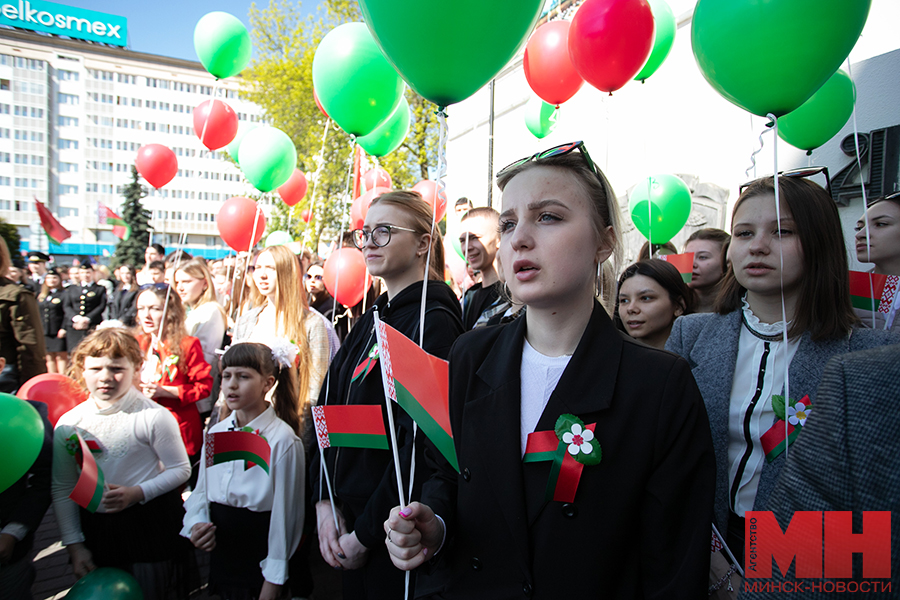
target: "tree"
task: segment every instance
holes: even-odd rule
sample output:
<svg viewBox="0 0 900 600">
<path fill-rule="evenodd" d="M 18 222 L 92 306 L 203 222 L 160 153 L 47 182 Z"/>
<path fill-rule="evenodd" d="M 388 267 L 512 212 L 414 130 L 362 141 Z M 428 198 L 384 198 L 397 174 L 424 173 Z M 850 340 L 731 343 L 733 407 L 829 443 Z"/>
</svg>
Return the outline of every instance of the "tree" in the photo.
<svg viewBox="0 0 900 600">
<path fill-rule="evenodd" d="M 131 228 L 131 235 L 129 239 L 119 242 L 113 256 L 112 263 L 114 267 L 124 264 L 132 265 L 136 268 L 143 264 L 145 251 L 150 242 L 149 222 L 151 217 L 151 212 L 143 206 L 141 199 L 147 196 L 147 190 L 140 184 L 137 169 L 132 165 L 132 182 L 122 189 L 122 195 L 126 198 L 122 211 L 122 218 Z"/>
<path fill-rule="evenodd" d="M 350 205 L 348 197 L 353 140 L 318 110 L 313 97 L 312 64 L 316 48 L 326 33 L 339 24 L 361 20 L 358 4 L 347 0 L 326 0 L 320 4 L 317 15 L 301 16 L 300 4 L 281 0 L 272 0 L 266 9 L 251 5 L 249 16 L 256 57 L 242 74 L 244 85 L 242 96 L 262 107 L 268 123 L 286 132 L 294 142 L 298 153 L 298 168 L 311 175 L 320 166 L 317 183 L 310 180 L 307 197 L 292 209 L 277 200 L 266 231 L 289 230 L 296 238 L 304 235 L 306 225 L 299 217 L 315 201 L 314 231 L 309 232 L 311 245 L 315 248 L 321 236 L 329 241 L 335 238 Z M 411 108 L 410 133 L 401 147 L 389 156 L 371 161 L 384 167 L 391 174 L 395 188 L 408 188 L 428 176 L 429 166 L 436 166 L 438 128 L 434 105 L 408 89 L 406 96 Z"/>
<path fill-rule="evenodd" d="M 20 256 L 20 244 L 21 238 L 16 227 L 2 219 L 0 219 L 0 237 L 2 237 L 7 244 L 11 257 L 16 258 Z M 5 276 L 5 274 L 0 274 L 0 276 Z"/>
</svg>

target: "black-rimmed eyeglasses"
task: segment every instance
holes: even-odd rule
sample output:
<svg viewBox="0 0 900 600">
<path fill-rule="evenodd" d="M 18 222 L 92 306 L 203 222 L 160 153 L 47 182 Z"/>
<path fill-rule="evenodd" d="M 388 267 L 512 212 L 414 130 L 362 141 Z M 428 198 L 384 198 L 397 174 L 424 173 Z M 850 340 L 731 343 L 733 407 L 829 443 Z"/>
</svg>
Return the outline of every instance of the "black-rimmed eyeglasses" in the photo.
<svg viewBox="0 0 900 600">
<path fill-rule="evenodd" d="M 807 178 L 820 174 L 824 174 L 825 180 L 825 191 L 831 196 L 831 192 L 829 172 L 827 167 L 823 166 L 821 167 L 816 167 L 800 168 L 787 171 L 779 172 L 777 176 L 790 178 L 794 177 Z M 756 181 L 763 178 L 759 178 L 746 182 L 739 187 L 739 196 L 743 193 L 746 188 Z"/>
<path fill-rule="evenodd" d="M 360 249 L 364 248 L 370 237 L 376 247 L 383 247 L 389 244 L 391 240 L 393 230 L 398 230 L 416 233 L 416 230 L 394 225 L 380 225 L 370 231 L 363 229 L 357 229 L 351 232 L 352 239 L 355 246 Z"/>
</svg>

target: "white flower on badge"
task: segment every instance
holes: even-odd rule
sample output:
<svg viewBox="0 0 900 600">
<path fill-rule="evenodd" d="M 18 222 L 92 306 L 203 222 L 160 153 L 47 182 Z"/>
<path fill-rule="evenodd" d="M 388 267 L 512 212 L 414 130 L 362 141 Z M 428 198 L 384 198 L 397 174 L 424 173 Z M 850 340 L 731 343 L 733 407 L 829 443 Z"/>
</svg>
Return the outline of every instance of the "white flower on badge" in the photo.
<svg viewBox="0 0 900 600">
<path fill-rule="evenodd" d="M 584 428 L 580 423 L 572 424 L 571 431 L 563 433 L 562 441 L 568 445 L 568 453 L 576 457 L 580 452 L 584 454 L 590 454 L 593 449 L 591 442 L 595 437 L 592 431 Z"/>
<path fill-rule="evenodd" d="M 797 425 L 804 426 L 808 417 L 811 413 L 811 407 L 799 402 L 793 406 L 788 406 L 787 410 L 788 422 L 792 425 Z"/>
</svg>

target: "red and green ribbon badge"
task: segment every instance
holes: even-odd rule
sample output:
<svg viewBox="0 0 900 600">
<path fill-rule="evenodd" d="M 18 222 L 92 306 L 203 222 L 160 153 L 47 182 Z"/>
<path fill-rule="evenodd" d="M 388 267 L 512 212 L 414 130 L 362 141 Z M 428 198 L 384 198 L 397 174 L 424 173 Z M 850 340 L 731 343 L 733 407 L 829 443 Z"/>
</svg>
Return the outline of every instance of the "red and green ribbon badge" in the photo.
<svg viewBox="0 0 900 600">
<path fill-rule="evenodd" d="M 378 346 L 376 342 L 369 351 L 366 357 L 357 365 L 352 374 L 351 381 L 356 381 L 357 379 L 364 380 L 377 364 L 378 358 Z"/>
<path fill-rule="evenodd" d="M 85 441 L 77 431 L 73 436 L 78 440 L 78 446 L 75 450 L 74 455 L 78 465 L 81 469 L 81 473 L 75 486 L 69 497 L 78 505 L 92 513 L 96 512 L 99 507 L 104 489 L 105 478 L 93 455 L 101 451 L 96 441 Z"/>
<path fill-rule="evenodd" d="M 166 375 L 169 381 L 172 382 L 177 373 L 177 366 L 176 366 L 179 361 L 179 357 L 173 354 L 168 356 L 162 364 L 162 368 Z"/>
<path fill-rule="evenodd" d="M 552 461 L 545 497 L 545 501 L 573 502 L 584 465 L 591 466 L 601 463 L 602 453 L 600 445 L 594 437 L 596 422 L 585 426 L 582 420 L 572 414 L 563 414 L 558 418 L 554 430 L 535 432 L 528 435 L 525 454 L 523 459 L 524 463 Z"/>
<path fill-rule="evenodd" d="M 785 402 L 784 396 L 774 395 L 772 399 L 772 406 L 777 419 L 770 429 L 761 436 L 761 441 L 766 457 L 767 462 L 772 462 L 785 450 L 787 446 L 793 443 L 799 435 L 812 409 L 812 405 L 808 395 L 804 396 L 800 401 L 795 403 L 791 399 L 789 404 Z"/>
<path fill-rule="evenodd" d="M 243 430 L 212 433 L 206 433 L 206 467 L 232 461 L 246 461 L 245 470 L 259 465 L 268 474 L 271 449 L 266 439 L 248 427 Z"/>
</svg>

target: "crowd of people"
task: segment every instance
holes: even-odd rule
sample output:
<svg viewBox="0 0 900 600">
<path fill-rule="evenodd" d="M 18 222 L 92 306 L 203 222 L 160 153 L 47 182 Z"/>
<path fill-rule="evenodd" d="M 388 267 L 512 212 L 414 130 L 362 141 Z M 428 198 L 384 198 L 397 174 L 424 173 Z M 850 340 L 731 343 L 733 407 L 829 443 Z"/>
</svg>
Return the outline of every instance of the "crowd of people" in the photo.
<svg viewBox="0 0 900 600">
<path fill-rule="evenodd" d="M 106 565 L 134 574 L 147 599 L 187 598 L 196 587 L 196 551 L 210 553 L 208 591 L 226 600 L 300 598 L 312 594 L 311 551 L 340 572 L 344 598 L 507 598 L 518 597 L 701 598 L 709 594 L 712 525 L 742 565 L 746 511 L 773 510 L 785 527 L 796 510 L 893 510 L 900 499 L 899 478 L 853 483 L 878 489 L 874 494 L 850 494 L 805 480 L 797 456 L 819 456 L 837 472 L 846 461 L 820 432 L 840 425 L 827 420 L 865 403 L 877 421 L 876 400 L 837 387 L 828 373 L 869 365 L 854 358 L 882 352 L 874 359 L 900 364 L 895 319 L 900 293 L 877 313 L 852 307 L 842 224 L 830 192 L 804 176 L 763 177 L 743 187 L 733 210 L 731 232 L 705 228 L 691 234 L 681 251 L 694 254 L 689 282 L 663 255 L 679 249 L 648 246 L 637 263 L 621 266 L 622 232 L 614 190 L 579 141 L 527 157 L 498 172 L 502 210 L 461 203 L 460 245 L 470 269 L 464 289 L 445 281 L 444 240 L 432 223 L 431 207 L 416 192 L 394 191 L 373 199 L 363 225 L 344 240 L 361 250 L 374 283 L 357 307 L 340 306 L 324 286 L 323 262 L 315 255 L 280 245 L 227 260 L 209 261 L 151 244 L 141 267 L 121 265 L 112 272 L 87 258 L 67 268 L 38 251 L 28 254 L 28 271 L 0 245 L 0 384 L 9 393 L 40 373 L 67 373 L 87 391 L 89 398 L 59 418 L 26 482 L 0 493 L 0 597 L 27 598 L 34 575 L 28 554 L 35 529 L 51 500 L 74 573 L 79 577 Z M 376 317 L 449 364 L 449 418 L 458 464 L 454 466 L 399 405 L 387 401 L 376 340 Z M 388 448 L 319 448 L 309 410 L 316 405 L 376 406 L 392 430 Z M 873 201 L 857 226 L 857 258 L 877 274 L 900 275 L 900 199 L 897 194 Z M 91 513 L 69 499 L 79 474 L 77 459 L 81 439 L 88 443 L 106 481 L 99 508 Z M 210 461 L 215 433 L 250 432 L 266 440 L 268 459 Z M 870 443 L 854 439 L 854 452 L 870 452 L 896 465 L 900 443 L 886 435 Z M 786 420 L 803 431 L 786 451 L 770 450 L 762 439 Z M 897 390 L 897 369 L 874 373 L 884 387 Z M 900 535 L 893 525 L 894 573 L 900 553 Z M 410 502 L 400 505 L 398 484 Z"/>
</svg>

